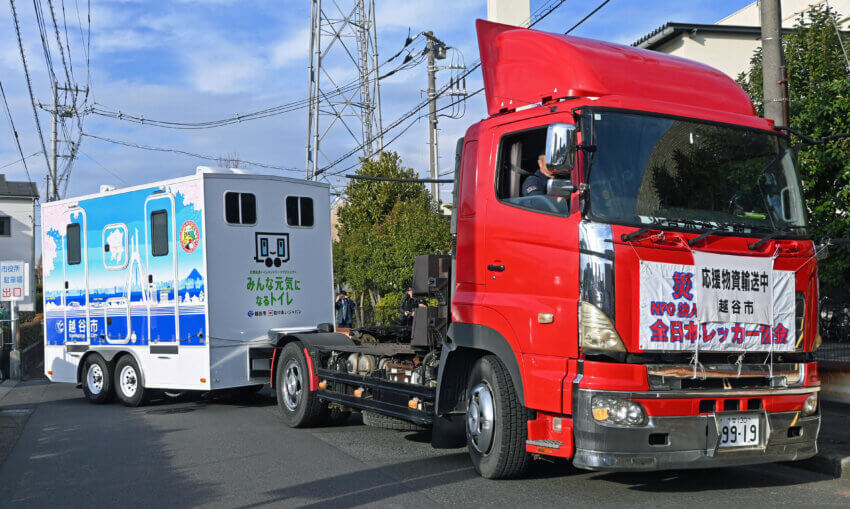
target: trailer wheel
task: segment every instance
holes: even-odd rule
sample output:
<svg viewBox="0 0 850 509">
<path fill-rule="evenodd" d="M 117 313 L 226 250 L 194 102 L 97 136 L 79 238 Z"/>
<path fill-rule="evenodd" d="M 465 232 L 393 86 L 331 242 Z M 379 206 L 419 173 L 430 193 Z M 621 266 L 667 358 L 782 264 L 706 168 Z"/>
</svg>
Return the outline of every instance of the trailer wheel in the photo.
<svg viewBox="0 0 850 509">
<path fill-rule="evenodd" d="M 114 395 L 114 389 L 109 365 L 99 354 L 93 354 L 86 357 L 84 364 L 82 373 L 83 377 L 82 384 L 84 395 L 89 402 L 96 404 L 102 404 L 107 403 L 113 399 Z"/>
<path fill-rule="evenodd" d="M 116 363 L 114 384 L 116 394 L 121 402 L 125 405 L 131 407 L 136 407 L 144 404 L 147 398 L 145 387 L 144 389 L 140 370 L 134 358 L 130 355 L 125 355 Z"/>
<path fill-rule="evenodd" d="M 318 398 L 317 394 L 309 390 L 308 370 L 303 345 L 298 342 L 291 342 L 284 347 L 276 367 L 275 386 L 278 407 L 281 411 L 284 422 L 291 427 L 307 427 L 321 423 L 327 415 L 328 411 L 327 405 Z"/>
<path fill-rule="evenodd" d="M 502 479 L 520 476 L 526 471 L 530 462 L 530 458 L 525 449 L 527 437 L 527 409 L 520 404 L 508 372 L 500 360 L 495 355 L 487 355 L 477 361 L 471 372 L 467 394 L 469 403 L 466 418 L 466 433 L 469 453 L 475 468 L 481 476 L 491 479 Z"/>
<path fill-rule="evenodd" d="M 372 411 L 365 410 L 361 412 L 364 424 L 368 426 L 386 429 L 404 431 L 420 431 L 427 430 L 428 428 L 396 417 L 388 416 Z"/>
</svg>

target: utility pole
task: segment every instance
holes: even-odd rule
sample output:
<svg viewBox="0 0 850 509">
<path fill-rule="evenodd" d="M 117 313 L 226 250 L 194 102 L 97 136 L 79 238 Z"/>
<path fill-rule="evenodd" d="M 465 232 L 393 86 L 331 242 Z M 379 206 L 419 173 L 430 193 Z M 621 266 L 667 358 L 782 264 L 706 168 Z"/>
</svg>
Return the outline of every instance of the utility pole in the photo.
<svg viewBox="0 0 850 509">
<path fill-rule="evenodd" d="M 87 93 L 88 89 L 84 88 L 65 86 L 60 86 L 54 81 L 52 88 L 52 107 L 39 103 L 40 108 L 50 113 L 52 118 L 52 153 L 50 159 L 51 166 L 48 170 L 47 185 L 47 201 L 55 201 L 60 199 L 59 192 L 59 183 L 58 160 L 60 157 L 73 159 L 75 157 L 76 147 L 72 140 L 59 140 L 58 135 L 58 127 L 60 122 L 60 118 L 73 118 L 77 113 L 76 109 L 73 105 L 71 106 L 59 104 L 58 97 L 59 91 L 77 93 Z M 59 141 L 67 141 L 71 146 L 70 156 L 60 156 L 58 148 Z"/>
<path fill-rule="evenodd" d="M 765 118 L 772 120 L 778 125 L 787 125 L 787 96 L 784 92 L 785 77 L 784 73 L 785 67 L 781 37 L 782 33 L 781 18 L 781 5 L 780 0 L 760 0 L 761 32 L 763 56 L 763 74 L 764 114 Z"/>
<path fill-rule="evenodd" d="M 54 201 L 59 199 L 58 186 L 58 167 L 57 163 L 58 159 L 58 153 L 57 149 L 58 139 L 58 85 L 54 80 L 52 90 L 52 97 L 53 99 L 51 112 L 52 114 L 52 147 L 51 164 L 49 181 L 50 185 L 47 198 L 47 201 Z"/>
<path fill-rule="evenodd" d="M 436 59 L 445 59 L 446 55 L 446 45 L 434 36 L 432 32 L 426 32 L 423 34 L 427 39 L 426 49 L 428 58 L 427 69 L 428 81 L 427 96 L 429 104 L 429 120 L 428 124 L 429 134 L 429 147 L 430 179 L 438 179 L 438 160 L 437 115 L 436 98 L 437 100 L 436 87 L 436 74 L 437 70 Z M 436 208 L 439 202 L 439 188 L 437 182 L 432 182 L 430 186 L 432 202 Z"/>
</svg>

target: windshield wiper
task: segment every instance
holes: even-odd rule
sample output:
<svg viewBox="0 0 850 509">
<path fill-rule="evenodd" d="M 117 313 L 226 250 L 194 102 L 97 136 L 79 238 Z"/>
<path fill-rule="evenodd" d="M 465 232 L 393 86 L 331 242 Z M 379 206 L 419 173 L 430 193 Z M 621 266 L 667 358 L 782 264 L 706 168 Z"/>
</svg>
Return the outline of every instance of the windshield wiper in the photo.
<svg viewBox="0 0 850 509">
<path fill-rule="evenodd" d="M 663 229 L 663 224 L 659 221 L 654 221 L 650 223 L 643 226 L 637 230 L 631 232 L 627 234 L 622 234 L 620 239 L 624 242 L 629 242 L 633 239 L 636 238 L 650 230 L 655 229 Z"/>
<path fill-rule="evenodd" d="M 702 233 L 698 236 L 688 241 L 688 245 L 692 247 L 693 246 L 704 239 L 710 236 L 725 230 L 729 226 L 724 224 L 716 227 L 712 227 Z"/>
<path fill-rule="evenodd" d="M 773 231 L 769 233 L 763 237 L 757 242 L 748 244 L 749 250 L 755 250 L 760 248 L 764 244 L 770 240 L 778 237 L 786 235 L 791 232 L 786 228 Z"/>
</svg>

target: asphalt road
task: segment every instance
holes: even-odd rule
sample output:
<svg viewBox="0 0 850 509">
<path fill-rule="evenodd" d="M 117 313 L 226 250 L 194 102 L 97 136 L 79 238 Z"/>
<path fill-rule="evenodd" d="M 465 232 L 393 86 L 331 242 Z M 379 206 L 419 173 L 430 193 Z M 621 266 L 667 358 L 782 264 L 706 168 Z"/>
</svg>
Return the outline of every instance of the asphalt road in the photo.
<svg viewBox="0 0 850 509">
<path fill-rule="evenodd" d="M 246 398 L 197 398 L 180 402 L 157 401 L 145 407 L 132 409 L 116 404 L 95 407 L 84 400 L 81 391 L 70 385 L 39 382 L 22 383 L 0 399 L 0 507 L 91 507 L 102 506 L 167 507 L 212 506 L 220 507 L 403 506 L 498 507 L 605 506 L 747 507 L 780 506 L 850 506 L 850 481 L 838 480 L 785 465 L 658 473 L 595 473 L 573 469 L 568 462 L 536 462 L 528 478 L 512 481 L 490 481 L 479 478 L 471 466 L 465 449 L 433 450 L 427 433 L 395 432 L 366 427 L 354 416 L 346 425 L 305 430 L 286 429 L 279 421 L 274 400 L 262 394 Z"/>
</svg>

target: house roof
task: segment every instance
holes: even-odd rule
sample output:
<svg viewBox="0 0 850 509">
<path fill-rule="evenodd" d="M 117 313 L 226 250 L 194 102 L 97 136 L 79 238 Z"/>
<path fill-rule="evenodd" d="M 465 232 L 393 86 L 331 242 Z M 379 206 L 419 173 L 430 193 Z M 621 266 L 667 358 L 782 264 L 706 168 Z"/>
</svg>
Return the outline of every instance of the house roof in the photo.
<svg viewBox="0 0 850 509">
<path fill-rule="evenodd" d="M 40 198 L 39 197 L 37 186 L 34 182 L 24 181 L 7 181 L 5 175 L 6 174 L 0 174 L 0 197 L 30 197 L 36 199 Z"/>
<path fill-rule="evenodd" d="M 700 33 L 730 35 L 744 35 L 760 37 L 761 33 L 761 28 L 757 26 L 710 24 L 700 24 L 688 23 L 668 22 L 642 37 L 633 43 L 632 46 L 640 48 L 653 50 L 657 48 L 661 45 L 683 34 L 693 34 Z M 791 29 L 783 29 L 783 33 L 790 33 Z"/>
</svg>

